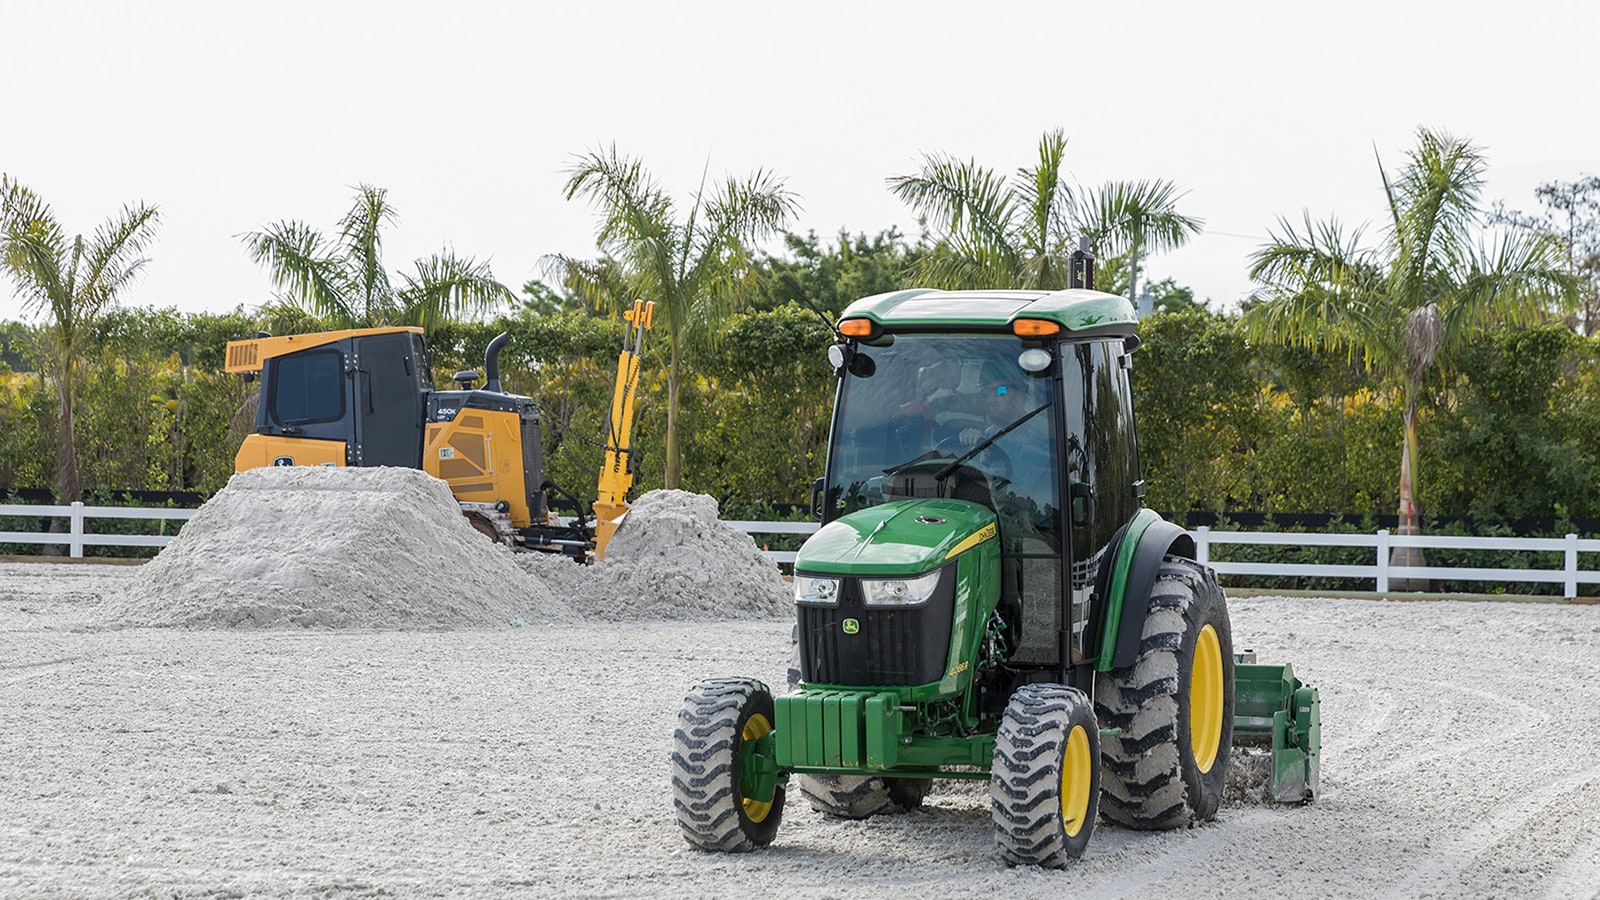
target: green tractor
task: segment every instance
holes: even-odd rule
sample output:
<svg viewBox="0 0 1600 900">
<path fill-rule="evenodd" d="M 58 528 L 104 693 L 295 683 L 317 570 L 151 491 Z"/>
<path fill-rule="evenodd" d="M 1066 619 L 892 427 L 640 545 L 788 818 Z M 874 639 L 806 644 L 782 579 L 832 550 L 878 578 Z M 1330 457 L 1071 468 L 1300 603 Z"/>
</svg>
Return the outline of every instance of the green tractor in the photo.
<svg viewBox="0 0 1600 900">
<path fill-rule="evenodd" d="M 717 678 L 695 686 L 680 713 L 670 761 L 676 818 L 688 843 L 704 850 L 748 851 L 772 842 L 791 786 L 825 815 L 856 818 L 917 808 L 935 779 L 988 779 L 997 844 L 1007 863 L 1059 868 L 1084 853 L 1098 817 L 1134 829 L 1173 829 L 1213 819 L 1219 807 L 1234 742 L 1272 746 L 1272 794 L 1281 801 L 1308 801 L 1317 791 L 1319 720 L 1317 695 L 1284 666 L 1246 665 L 1236 660 L 1225 595 L 1186 532 L 1143 506 L 1128 369 L 1139 340 L 1132 306 L 1124 299 L 1083 287 L 1059 291 L 901 291 L 858 300 L 841 315 L 830 357 L 840 380 L 824 477 L 813 490 L 823 525 L 800 549 L 794 566 L 796 667 L 784 696 L 749 678 Z M 1077 267 L 1079 284 L 1092 284 L 1092 259 Z"/>
</svg>

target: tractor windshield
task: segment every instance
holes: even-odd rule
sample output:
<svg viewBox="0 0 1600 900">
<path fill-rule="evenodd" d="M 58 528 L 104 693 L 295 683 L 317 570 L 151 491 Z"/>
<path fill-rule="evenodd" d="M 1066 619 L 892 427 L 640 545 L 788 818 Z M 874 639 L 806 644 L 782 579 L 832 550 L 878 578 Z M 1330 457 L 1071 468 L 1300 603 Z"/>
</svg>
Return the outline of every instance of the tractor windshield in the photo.
<svg viewBox="0 0 1600 900">
<path fill-rule="evenodd" d="M 938 496 L 972 500 L 995 509 L 1003 532 L 1018 538 L 1027 533 L 1052 538 L 1059 534 L 1058 463 L 1050 376 L 1026 372 L 1017 360 L 1025 347 L 1014 335 L 888 335 L 860 346 L 840 389 L 827 468 L 825 519 L 892 500 Z"/>
</svg>

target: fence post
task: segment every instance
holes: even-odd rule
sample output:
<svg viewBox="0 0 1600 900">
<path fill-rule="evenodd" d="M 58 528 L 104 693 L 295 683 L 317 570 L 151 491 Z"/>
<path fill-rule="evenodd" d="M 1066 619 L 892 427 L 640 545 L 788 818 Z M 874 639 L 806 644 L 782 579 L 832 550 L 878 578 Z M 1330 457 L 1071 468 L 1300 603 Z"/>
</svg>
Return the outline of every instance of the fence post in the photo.
<svg viewBox="0 0 1600 900">
<path fill-rule="evenodd" d="M 1565 537 L 1566 546 L 1565 553 L 1565 598 L 1571 600 L 1577 598 L 1578 594 L 1577 578 L 1578 566 L 1577 533 L 1568 533 Z"/>
<path fill-rule="evenodd" d="M 1389 590 L 1389 564 L 1391 549 L 1389 544 L 1390 532 L 1386 529 L 1380 529 L 1377 533 L 1378 542 L 1376 550 L 1377 556 L 1377 563 L 1376 592 L 1386 594 Z"/>
<path fill-rule="evenodd" d="M 1195 531 L 1197 539 L 1196 548 L 1197 562 L 1203 565 L 1209 565 L 1209 526 L 1199 526 Z"/>
<path fill-rule="evenodd" d="M 84 554 L 84 544 L 83 540 L 84 530 L 84 504 L 80 501 L 72 501 L 70 519 L 71 523 L 70 534 L 71 541 L 69 555 L 73 558 L 82 558 Z"/>
</svg>

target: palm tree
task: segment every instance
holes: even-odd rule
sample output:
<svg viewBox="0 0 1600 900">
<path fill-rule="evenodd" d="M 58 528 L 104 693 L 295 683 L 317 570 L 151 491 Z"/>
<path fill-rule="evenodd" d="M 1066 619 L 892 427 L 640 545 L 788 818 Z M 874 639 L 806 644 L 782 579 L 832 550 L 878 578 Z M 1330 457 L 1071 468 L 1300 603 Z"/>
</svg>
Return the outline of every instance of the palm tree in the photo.
<svg viewBox="0 0 1600 900">
<path fill-rule="evenodd" d="M 1556 241 L 1522 228 L 1489 236 L 1482 227 L 1483 211 L 1479 201 L 1486 161 L 1479 148 L 1443 132 L 1419 129 L 1417 147 L 1408 153 L 1408 165 L 1392 183 L 1378 161 L 1391 215 L 1385 237 L 1376 247 L 1362 247 L 1360 228 L 1348 233 L 1335 221 L 1316 223 L 1306 216 L 1303 231 L 1286 222 L 1253 257 L 1252 278 L 1263 286 L 1240 324 L 1251 339 L 1344 352 L 1400 382 L 1404 390 L 1404 438 L 1399 480 L 1400 534 L 1415 534 L 1419 531 L 1417 414 L 1427 375 L 1495 323 L 1528 324 L 1543 318 L 1550 302 L 1567 302 L 1575 287 Z"/>
<path fill-rule="evenodd" d="M 50 207 L 30 189 L 0 173 L 0 264 L 9 273 L 27 311 L 40 311 L 50 319 L 51 362 L 61 416 L 55 489 L 59 501 L 77 501 L 82 491 L 76 463 L 75 423 L 75 378 L 83 345 L 107 310 L 114 306 L 118 293 L 134 279 L 147 261 L 140 254 L 153 236 L 159 217 L 156 207 L 141 204 L 125 205 L 120 213 L 104 222 L 88 240 L 80 234 L 69 238 Z"/>
<path fill-rule="evenodd" d="M 1108 183 L 1095 190 L 1074 192 L 1063 180 L 1065 133 L 1058 128 L 1041 137 L 1036 165 L 1019 170 L 1011 183 L 986 168 L 940 154 L 925 155 L 919 174 L 889 177 L 890 191 L 934 222 L 943 233 L 937 248 L 914 267 L 918 276 L 932 286 L 955 289 L 1003 286 L 1052 290 L 1067 287 L 1072 253 L 1082 237 L 1097 256 L 1126 255 L 1131 262 L 1130 300 L 1136 297 L 1139 258 L 1147 253 L 1174 249 L 1199 232 L 1201 221 L 1176 211 L 1181 194 L 1175 184 L 1162 180 Z"/>
<path fill-rule="evenodd" d="M 631 306 L 634 297 L 655 301 L 658 326 L 665 326 L 668 349 L 668 408 L 664 487 L 676 489 L 682 472 L 677 433 L 679 399 L 685 348 L 692 336 L 705 331 L 751 289 L 756 272 L 754 244 L 777 233 L 797 210 L 797 198 L 772 174 L 760 170 L 743 181 L 730 178 L 708 190 L 703 180 L 681 222 L 672 200 L 637 160 L 619 156 L 615 146 L 581 156 L 569 171 L 564 198 L 586 197 L 601 215 L 596 244 L 607 258 L 585 262 L 558 255 L 549 258 L 550 267 L 588 302 L 601 308 Z"/>
<path fill-rule="evenodd" d="M 340 328 L 411 325 L 430 330 L 454 320 L 485 311 L 515 296 L 509 288 L 494 279 L 488 264 L 457 257 L 448 249 L 414 262 L 414 273 L 399 273 L 403 283 L 396 289 L 384 268 L 382 256 L 382 229 L 399 221 L 396 209 L 387 200 L 387 190 L 361 183 L 351 208 L 339 222 L 337 235 L 331 239 L 300 221 L 283 220 L 242 236 L 253 260 L 268 268 L 274 287 L 283 292 L 277 305 L 265 308 L 266 315 L 279 321 L 303 321 L 309 317 L 319 318 L 325 327 Z"/>
</svg>

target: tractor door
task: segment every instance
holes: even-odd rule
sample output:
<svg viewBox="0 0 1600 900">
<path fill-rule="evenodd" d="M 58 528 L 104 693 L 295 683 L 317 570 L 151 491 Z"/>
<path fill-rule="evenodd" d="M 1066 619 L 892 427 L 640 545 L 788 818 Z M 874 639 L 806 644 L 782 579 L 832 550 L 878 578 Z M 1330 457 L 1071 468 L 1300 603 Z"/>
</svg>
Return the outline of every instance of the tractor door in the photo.
<svg viewBox="0 0 1600 900">
<path fill-rule="evenodd" d="M 1067 457 L 1065 469 L 1067 509 L 1071 524 L 1071 566 L 1070 591 L 1073 663 L 1083 662 L 1093 595 L 1103 564 L 1114 553 L 1113 541 L 1141 507 L 1141 490 L 1126 353 L 1121 338 L 1064 346 L 1062 358 L 1064 380 Z"/>
<path fill-rule="evenodd" d="M 420 468 L 424 432 L 423 413 L 426 386 L 421 379 L 425 361 L 417 358 L 412 333 L 393 333 L 359 338 L 352 360 L 354 367 L 355 442 L 352 463 L 359 466 L 390 466 Z"/>
</svg>

